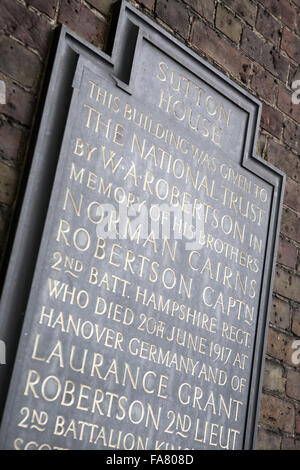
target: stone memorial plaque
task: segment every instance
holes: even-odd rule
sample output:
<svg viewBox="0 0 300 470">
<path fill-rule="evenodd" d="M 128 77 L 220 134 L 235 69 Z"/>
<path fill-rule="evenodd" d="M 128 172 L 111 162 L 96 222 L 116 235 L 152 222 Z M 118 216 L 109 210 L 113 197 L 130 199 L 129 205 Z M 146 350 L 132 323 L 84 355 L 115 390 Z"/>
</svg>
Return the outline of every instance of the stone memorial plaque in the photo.
<svg viewBox="0 0 300 470">
<path fill-rule="evenodd" d="M 1 391 L 4 410 L 1 429 L 1 449 L 160 449 L 244 449 L 253 447 L 259 403 L 261 367 L 264 355 L 268 304 L 270 298 L 284 175 L 254 154 L 261 107 L 259 102 L 128 4 L 122 2 L 113 43 L 104 54 L 63 27 L 60 33 L 25 198 L 2 298 L 0 324 L 2 338 L 7 344 L 8 365 L 2 367 Z M 25 316 L 15 359 L 13 346 L 18 342 L 17 327 Z M 6 397 L 11 368 L 12 376 Z"/>
</svg>

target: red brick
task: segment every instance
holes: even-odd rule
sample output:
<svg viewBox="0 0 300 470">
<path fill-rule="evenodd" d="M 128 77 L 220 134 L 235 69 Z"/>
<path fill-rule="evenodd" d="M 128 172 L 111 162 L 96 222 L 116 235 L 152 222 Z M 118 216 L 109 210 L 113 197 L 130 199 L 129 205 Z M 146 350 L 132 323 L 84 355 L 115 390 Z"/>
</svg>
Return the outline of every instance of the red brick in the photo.
<svg viewBox="0 0 300 470">
<path fill-rule="evenodd" d="M 217 62 L 222 67 L 229 72 L 237 79 L 247 83 L 251 68 L 251 62 L 237 49 L 233 46 L 225 39 L 221 39 L 219 35 L 200 20 L 195 20 L 192 26 L 191 37 L 191 44 L 199 50 L 207 55 Z"/>
<path fill-rule="evenodd" d="M 175 0 L 158 0 L 156 7 L 156 13 L 158 18 L 159 18 L 175 31 L 175 32 L 183 37 L 183 38 L 188 39 L 190 26 L 189 19 L 189 13 L 187 8 L 183 4 L 178 2 Z"/>
<path fill-rule="evenodd" d="M 59 0 L 46 0 L 48 1 L 42 0 L 27 0 L 28 4 L 34 7 L 41 12 L 47 14 L 49 17 L 54 18 L 56 14 L 56 9 L 57 1 Z"/>
<path fill-rule="evenodd" d="M 297 14 L 295 7 L 290 4 L 289 0 L 260 0 L 263 5 L 275 16 L 284 23 L 292 29 L 294 29 L 296 20 Z"/>
<path fill-rule="evenodd" d="M 0 202 L 8 205 L 12 205 L 15 199 L 19 176 L 15 169 L 1 162 L 0 163 Z"/>
<path fill-rule="evenodd" d="M 283 133 L 283 137 L 284 141 L 288 146 L 292 148 L 298 152 L 300 152 L 300 126 L 295 123 L 289 119 L 284 120 L 283 129 L 284 127 Z"/>
<path fill-rule="evenodd" d="M 263 386 L 264 389 L 267 390 L 280 393 L 284 393 L 286 380 L 284 376 L 284 368 L 280 365 L 275 362 L 276 361 L 266 360 L 265 363 L 264 373 Z"/>
<path fill-rule="evenodd" d="M 291 32 L 286 28 L 284 28 L 282 38 L 281 45 L 281 49 L 285 51 L 289 57 L 291 57 L 295 62 L 299 63 L 300 61 L 300 38 Z"/>
<path fill-rule="evenodd" d="M 4 256 L 8 237 L 9 233 L 10 222 L 12 215 L 11 216 L 12 211 L 11 207 L 8 206 L 0 203 L 0 266 Z"/>
<path fill-rule="evenodd" d="M 196 0 L 184 0 L 187 4 L 193 8 L 198 14 L 213 24 L 214 18 L 215 7 L 214 0 L 200 0 L 202 1 Z"/>
<path fill-rule="evenodd" d="M 105 38 L 108 31 L 108 27 L 106 23 L 85 6 L 76 0 L 64 0 L 62 3 L 59 11 L 58 22 L 66 25 L 75 32 L 93 44 L 98 47 L 102 47 L 105 42 Z"/>
<path fill-rule="evenodd" d="M 261 403 L 260 422 L 276 430 L 280 430 L 289 433 L 293 433 L 293 426 L 294 422 L 295 412 L 293 405 L 283 400 L 273 396 L 264 394 L 262 396 Z"/>
<path fill-rule="evenodd" d="M 259 427 L 256 445 L 256 450 L 280 450 L 281 442 L 281 437 L 277 434 L 263 428 Z"/>
<path fill-rule="evenodd" d="M 265 158 L 265 154 L 267 143 L 268 138 L 267 137 L 265 134 L 260 133 L 257 140 L 257 146 L 256 151 L 258 155 L 264 158 Z"/>
<path fill-rule="evenodd" d="M 259 37 L 249 28 L 244 28 L 243 32 L 242 49 L 252 58 L 258 62 L 261 62 L 261 56 L 262 50 L 265 45 L 265 42 Z"/>
<path fill-rule="evenodd" d="M 282 145 L 270 139 L 268 143 L 266 155 L 266 159 L 275 166 L 285 172 L 287 176 L 288 176 L 300 184 L 300 158 L 287 149 Z"/>
<path fill-rule="evenodd" d="M 155 5 L 155 0 L 139 0 L 138 3 L 144 7 L 152 11 L 154 11 Z M 107 0 L 107 2 L 111 7 L 111 3 L 110 0 Z M 96 1 L 95 3 L 97 3 L 97 0 Z M 91 3 L 93 2 L 88 2 Z"/>
<path fill-rule="evenodd" d="M 299 105 L 295 105 L 292 101 L 292 91 L 288 90 L 285 86 L 281 85 L 279 87 L 277 105 L 278 103 L 278 108 L 282 110 L 285 114 L 289 116 L 293 119 L 299 123 L 300 123 L 300 107 Z"/>
<path fill-rule="evenodd" d="M 286 388 L 286 392 L 287 396 L 296 400 L 300 401 L 300 372 L 299 372 L 292 370 L 288 370 L 287 377 Z"/>
<path fill-rule="evenodd" d="M 277 331 L 270 326 L 268 334 L 267 352 L 271 357 L 284 362 L 289 365 L 294 366 L 292 359 L 293 350 L 292 348 L 292 344 L 294 337 L 282 332 Z"/>
<path fill-rule="evenodd" d="M 300 409 L 298 409 L 296 415 L 296 421 L 295 432 L 298 434 L 300 434 Z"/>
<path fill-rule="evenodd" d="M 280 41 L 281 24 L 270 15 L 265 9 L 259 8 L 256 21 L 256 30 L 263 35 L 266 39 L 270 41 L 276 46 L 278 46 Z"/>
<path fill-rule="evenodd" d="M 273 135 L 278 138 L 280 138 L 282 132 L 283 126 L 283 121 L 284 119 L 282 113 L 278 111 L 270 106 L 264 103 L 263 102 L 263 106 L 261 118 L 261 127 Z"/>
<path fill-rule="evenodd" d="M 288 330 L 290 328 L 291 320 L 291 315 L 292 315 L 290 307 L 288 303 L 281 300 L 273 297 L 270 312 L 270 322 L 275 326 L 279 327 L 279 328 Z"/>
<path fill-rule="evenodd" d="M 284 199 L 284 204 L 289 207 L 298 212 L 300 212 L 300 186 L 296 183 L 291 180 L 291 179 L 287 178 L 286 183 Z"/>
<path fill-rule="evenodd" d="M 1 0 L 0 28 L 5 34 L 13 36 L 28 46 L 39 51 L 43 57 L 45 57 L 49 48 L 51 25 L 42 17 L 29 10 L 21 4 L 11 0 Z"/>
<path fill-rule="evenodd" d="M 3 35 L 0 35 L 0 71 L 8 75 L 14 80 L 26 87 L 31 88 L 35 88 L 39 80 L 42 68 L 41 62 L 37 56 L 15 41 L 14 40 Z"/>
<path fill-rule="evenodd" d="M 291 438 L 287 437 L 283 437 L 282 442 L 281 450 L 300 450 L 300 440 L 298 439 Z"/>
<path fill-rule="evenodd" d="M 33 113 L 35 105 L 35 97 L 18 86 L 12 82 L 13 81 L 0 73 L 0 80 L 4 80 L 6 87 L 6 104 L 1 106 L 1 113 L 6 116 L 10 117 L 24 125 L 30 126 L 33 117 Z"/>
<path fill-rule="evenodd" d="M 226 0 L 226 5 L 228 6 L 232 9 L 241 17 L 247 22 L 253 26 L 254 26 L 257 13 L 257 7 L 254 3 L 250 3 L 249 1 L 245 2 L 245 0 Z"/>
<path fill-rule="evenodd" d="M 275 274 L 274 291 L 282 296 L 300 303 L 300 276 L 295 275 L 291 273 L 284 271 L 282 268 L 278 267 Z"/>
<path fill-rule="evenodd" d="M 13 162 L 17 165 L 19 157 L 23 147 L 23 137 L 21 129 L 15 127 L 11 125 L 7 122 L 0 121 L 0 154 L 1 158 L 7 161 Z"/>
<path fill-rule="evenodd" d="M 288 84 L 289 87 L 292 88 L 293 81 L 300 80 L 300 67 L 298 68 L 292 64 L 290 64 L 290 70 Z"/>
<path fill-rule="evenodd" d="M 281 232 L 285 235 L 294 240 L 300 242 L 300 218 L 292 211 L 286 208 L 283 208 L 282 213 L 281 228 Z"/>
<path fill-rule="evenodd" d="M 299 14 L 297 15 L 296 24 L 295 31 L 298 36 L 300 36 L 300 16 Z"/>
<path fill-rule="evenodd" d="M 240 21 L 231 13 L 231 11 L 219 4 L 217 7 L 216 16 L 216 27 L 221 31 L 234 42 L 239 43 L 242 31 L 242 25 Z"/>
<path fill-rule="evenodd" d="M 288 76 L 289 64 L 288 60 L 284 57 L 273 47 L 270 44 L 266 43 L 249 28 L 245 27 L 243 31 L 241 46 L 242 50 L 252 58 L 260 64 L 270 72 L 285 82 Z"/>
<path fill-rule="evenodd" d="M 280 238 L 279 242 L 278 255 L 277 259 L 278 263 L 291 268 L 294 269 L 296 268 L 297 258 L 297 248 L 290 242 L 285 239 Z"/>
<path fill-rule="evenodd" d="M 294 311 L 292 318 L 292 332 L 296 335 L 300 337 L 300 309 L 298 306 L 297 310 Z"/>
<path fill-rule="evenodd" d="M 254 65 L 253 72 L 253 76 L 251 82 L 251 86 L 252 90 L 256 92 L 260 98 L 270 103 L 271 104 L 275 104 L 276 98 L 277 84 L 277 80 L 269 73 L 261 67 L 257 65 Z"/>
</svg>

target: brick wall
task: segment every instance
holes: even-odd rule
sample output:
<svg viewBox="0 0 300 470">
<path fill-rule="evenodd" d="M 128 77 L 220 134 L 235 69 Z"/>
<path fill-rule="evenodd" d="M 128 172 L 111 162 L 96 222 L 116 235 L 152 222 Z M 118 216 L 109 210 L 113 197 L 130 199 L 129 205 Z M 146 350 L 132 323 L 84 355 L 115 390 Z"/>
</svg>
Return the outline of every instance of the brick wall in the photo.
<svg viewBox="0 0 300 470">
<path fill-rule="evenodd" d="M 263 103 L 262 119 L 257 151 L 264 158 L 285 172 L 287 179 L 270 322 L 257 448 L 262 449 L 300 449 L 300 366 L 292 362 L 293 342 L 300 337 L 300 106 L 291 103 L 292 82 L 300 78 L 300 0 L 141 0 L 134 4 L 242 86 L 257 96 Z M 2 256 L 10 239 L 9 229 L 13 221 L 19 188 L 26 162 L 26 156 L 51 42 L 51 32 L 60 24 L 65 24 L 85 38 L 100 47 L 104 47 L 106 37 L 109 30 L 109 15 L 111 0 L 0 0 L 0 79 L 6 83 L 7 103 L 0 105 L 0 243 Z"/>
</svg>

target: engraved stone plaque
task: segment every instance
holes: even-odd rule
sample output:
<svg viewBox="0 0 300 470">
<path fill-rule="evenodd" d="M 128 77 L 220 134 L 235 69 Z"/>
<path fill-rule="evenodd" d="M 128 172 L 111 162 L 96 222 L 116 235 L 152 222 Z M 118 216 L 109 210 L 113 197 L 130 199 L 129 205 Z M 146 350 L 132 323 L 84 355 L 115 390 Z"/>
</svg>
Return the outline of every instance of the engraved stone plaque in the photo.
<svg viewBox="0 0 300 470">
<path fill-rule="evenodd" d="M 254 446 L 268 310 L 284 179 L 284 175 L 254 154 L 261 107 L 258 101 L 128 4 L 122 2 L 115 34 L 107 53 L 100 52 L 64 27 L 60 33 L 25 198 L 3 292 L 0 317 L 1 338 L 7 343 L 7 366 L 1 366 L 1 397 L 4 410 L 1 429 L 1 449 L 160 449 L 246 449 Z M 19 340 L 16 326 L 25 316 Z M 13 348 L 18 343 L 16 358 Z"/>
</svg>

